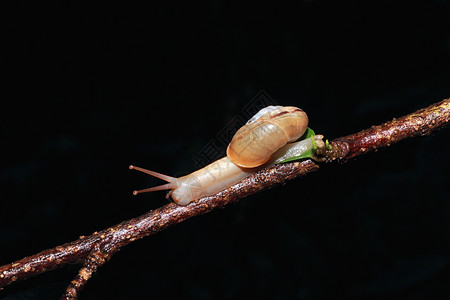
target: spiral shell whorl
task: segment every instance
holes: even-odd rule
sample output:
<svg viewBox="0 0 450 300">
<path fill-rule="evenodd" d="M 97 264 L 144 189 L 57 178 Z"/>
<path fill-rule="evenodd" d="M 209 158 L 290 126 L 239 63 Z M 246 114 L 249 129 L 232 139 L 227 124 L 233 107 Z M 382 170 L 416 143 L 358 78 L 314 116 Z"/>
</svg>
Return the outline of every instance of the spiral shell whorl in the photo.
<svg viewBox="0 0 450 300">
<path fill-rule="evenodd" d="M 246 125 L 239 129 L 234 136 L 227 149 L 227 156 L 233 163 L 241 167 L 248 168 L 253 168 L 261 165 L 268 161 L 272 154 L 287 143 L 294 141 L 301 137 L 306 130 L 308 123 L 308 118 L 305 112 L 298 108 L 294 107 L 270 106 L 261 110 L 253 117 L 248 121 Z"/>
</svg>

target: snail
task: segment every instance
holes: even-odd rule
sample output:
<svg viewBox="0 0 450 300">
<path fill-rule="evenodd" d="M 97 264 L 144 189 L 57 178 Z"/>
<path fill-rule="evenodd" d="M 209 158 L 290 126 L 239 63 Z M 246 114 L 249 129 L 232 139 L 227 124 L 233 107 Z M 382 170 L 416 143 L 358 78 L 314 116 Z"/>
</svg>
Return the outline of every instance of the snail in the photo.
<svg viewBox="0 0 450 300">
<path fill-rule="evenodd" d="M 256 171 L 300 154 L 315 147 L 317 143 L 323 143 L 321 135 L 317 135 L 310 139 L 306 139 L 297 143 L 287 144 L 300 138 L 307 131 L 308 117 L 304 111 L 295 107 L 269 106 L 262 109 L 235 133 L 227 149 L 227 156 L 216 161 L 188 175 L 178 178 L 173 177 L 131 165 L 128 168 L 143 172 L 169 182 L 162 185 L 145 189 L 133 191 L 133 194 L 162 190 L 170 190 L 166 197 L 167 199 L 171 196 L 175 204 L 186 205 L 203 197 L 213 195 L 235 184 Z"/>
</svg>

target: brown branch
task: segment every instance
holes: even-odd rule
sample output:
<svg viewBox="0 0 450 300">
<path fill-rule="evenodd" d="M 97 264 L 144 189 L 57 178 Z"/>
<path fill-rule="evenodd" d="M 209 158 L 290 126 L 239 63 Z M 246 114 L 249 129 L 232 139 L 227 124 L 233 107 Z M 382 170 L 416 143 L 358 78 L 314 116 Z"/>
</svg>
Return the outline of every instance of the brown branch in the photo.
<svg viewBox="0 0 450 300">
<path fill-rule="evenodd" d="M 393 120 L 347 136 L 336 139 L 336 141 L 343 142 L 348 145 L 348 153 L 345 158 L 349 159 L 379 148 L 388 146 L 401 140 L 419 135 L 428 135 L 433 131 L 448 125 L 450 117 L 450 98 L 397 119 L 395 117 Z"/>
<path fill-rule="evenodd" d="M 70 263 L 85 263 L 76 278 L 72 281 L 67 289 L 63 299 L 76 299 L 79 291 L 86 283 L 100 266 L 110 259 L 113 254 L 129 243 L 160 231 L 194 216 L 201 215 L 214 209 L 237 201 L 249 195 L 319 169 L 319 165 L 309 159 L 305 161 L 276 165 L 260 171 L 248 177 L 239 183 L 213 196 L 203 198 L 186 206 L 179 206 L 172 203 L 133 219 L 125 221 L 119 224 L 86 237 L 81 237 L 77 240 L 39 253 L 0 267 L 0 289 L 16 281 L 21 280 Z M 348 159 L 391 144 L 410 137 L 429 134 L 433 131 L 448 125 L 450 121 L 450 98 L 408 115 L 354 134 L 339 138 L 331 142 L 332 150 L 323 151 L 319 154 L 326 156 L 328 160 L 341 159 Z"/>
<path fill-rule="evenodd" d="M 194 216 L 203 214 L 217 208 L 235 202 L 244 197 L 274 185 L 318 169 L 318 165 L 308 159 L 308 161 L 279 165 L 263 170 L 248 177 L 236 185 L 213 196 L 203 198 L 186 206 L 181 206 L 171 203 L 133 219 L 128 220 L 104 230 L 68 243 L 22 259 L 7 265 L 0 267 L 0 288 L 6 286 L 15 281 L 27 278 L 69 263 L 83 262 L 88 256 L 92 265 L 100 265 L 109 258 L 122 247 L 136 240 L 160 231 Z M 71 287 L 77 286 L 79 283 L 72 283 Z M 95 253 L 97 255 L 89 255 Z"/>
</svg>

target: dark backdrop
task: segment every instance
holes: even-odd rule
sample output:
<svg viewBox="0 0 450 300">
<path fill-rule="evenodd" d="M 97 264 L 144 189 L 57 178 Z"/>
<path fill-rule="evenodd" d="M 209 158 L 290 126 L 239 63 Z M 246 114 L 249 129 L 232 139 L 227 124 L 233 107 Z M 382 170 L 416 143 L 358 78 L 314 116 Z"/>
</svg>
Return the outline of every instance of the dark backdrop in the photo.
<svg viewBox="0 0 450 300">
<path fill-rule="evenodd" d="M 224 1 L 180 2 L 153 1 L 148 5 L 81 2 L 44 4 L 40 1 L 12 5 L 3 12 L 13 16 L 3 36 L 2 49 L 6 49 L 1 124 L 2 162 L 1 166 L 0 265 L 89 234 L 166 204 L 163 192 L 132 197 L 131 190 L 159 184 L 159 180 L 128 170 L 129 163 L 177 176 L 192 172 L 197 167 L 193 158 L 263 89 L 276 103 L 301 107 L 309 114 L 311 127 L 331 139 L 364 129 L 450 97 L 450 24 L 449 3 L 445 0 L 411 2 L 371 1 L 330 3 L 318 0 L 284 4 L 246 4 Z M 448 299 L 450 295 L 450 255 L 449 128 L 424 137 L 408 140 L 347 163 L 324 166 L 319 172 L 247 198 L 237 204 L 191 220 L 149 238 L 132 243 L 117 254 L 93 278 L 82 293 L 82 299 L 121 299 L 136 298 L 237 299 L 247 296 L 283 299 Z M 73 265 L 16 284 L 1 292 L 3 299 L 57 299 L 80 267 Z"/>
</svg>

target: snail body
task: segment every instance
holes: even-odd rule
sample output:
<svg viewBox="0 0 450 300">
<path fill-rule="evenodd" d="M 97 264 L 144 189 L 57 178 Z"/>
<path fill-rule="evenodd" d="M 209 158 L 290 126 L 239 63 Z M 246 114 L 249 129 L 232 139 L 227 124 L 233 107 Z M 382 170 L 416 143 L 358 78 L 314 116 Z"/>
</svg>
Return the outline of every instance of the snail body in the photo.
<svg viewBox="0 0 450 300">
<path fill-rule="evenodd" d="M 262 168 L 278 162 L 277 158 L 287 154 L 282 148 L 291 149 L 293 144 L 284 146 L 288 143 L 296 140 L 303 135 L 307 128 L 308 120 L 306 113 L 295 107 L 269 106 L 262 109 L 237 131 L 227 149 L 227 156 L 216 161 L 188 175 L 177 178 L 130 165 L 129 169 L 134 169 L 164 180 L 168 182 L 167 184 L 136 191 L 132 194 L 161 190 L 171 189 L 166 198 L 172 197 L 175 204 L 186 205 L 203 197 L 213 195 L 237 183 L 246 177 Z M 276 152 L 277 157 L 272 156 Z"/>
<path fill-rule="evenodd" d="M 171 189 L 165 198 L 171 197 L 175 203 L 182 205 L 186 205 L 193 201 L 203 197 L 213 195 L 237 183 L 246 177 L 255 172 L 255 170 L 242 168 L 235 165 L 226 157 L 224 157 L 188 175 L 177 178 L 169 176 L 152 171 L 133 166 L 130 166 L 130 169 L 134 169 L 162 179 L 169 182 L 163 185 L 142 190 L 135 191 L 134 194 L 153 191 Z"/>
</svg>

